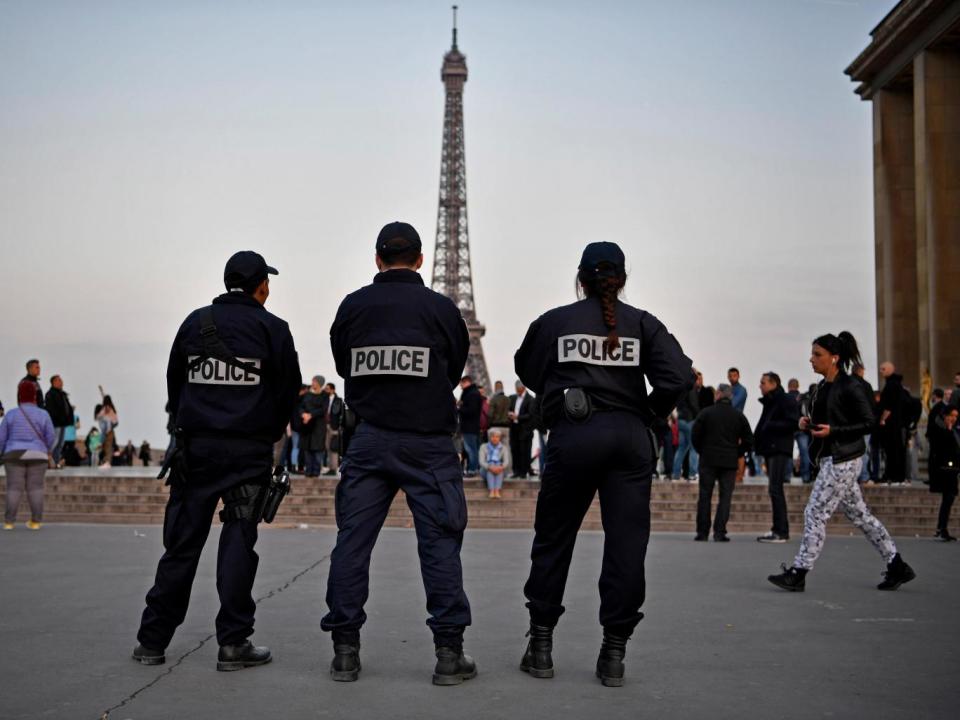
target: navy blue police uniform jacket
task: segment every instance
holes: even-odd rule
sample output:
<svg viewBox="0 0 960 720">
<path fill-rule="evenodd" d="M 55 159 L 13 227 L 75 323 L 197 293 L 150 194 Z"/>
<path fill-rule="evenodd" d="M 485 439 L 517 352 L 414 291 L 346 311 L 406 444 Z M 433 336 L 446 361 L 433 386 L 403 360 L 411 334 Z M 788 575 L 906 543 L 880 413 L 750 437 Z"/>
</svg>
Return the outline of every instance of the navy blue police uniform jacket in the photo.
<svg viewBox="0 0 960 720">
<path fill-rule="evenodd" d="M 371 284 L 348 295 L 341 303 L 330 331 L 332 348 L 338 374 L 345 379 L 345 402 L 361 419 L 379 428 L 425 434 L 452 434 L 456 431 L 457 414 L 453 390 L 460 380 L 469 351 L 469 335 L 460 311 L 450 299 L 424 286 L 421 276 L 413 270 L 395 269 L 378 273 Z"/>
<path fill-rule="evenodd" d="M 167 372 L 167 382 L 170 411 L 176 419 L 176 424 L 187 436 L 240 438 L 272 443 L 282 436 L 298 398 L 301 376 L 298 358 L 288 324 L 268 311 L 252 297 L 241 293 L 226 293 L 213 300 L 213 318 L 220 338 L 240 362 L 260 368 L 261 376 L 209 357 L 195 369 L 189 368 L 192 359 L 204 355 L 201 334 L 203 308 L 193 311 L 181 325 L 170 353 Z"/>
<path fill-rule="evenodd" d="M 615 310 L 620 347 L 612 350 L 604 348 L 608 331 L 604 323 L 600 300 L 588 298 L 572 304 L 549 310 L 532 323 L 521 346 L 515 354 L 515 369 L 521 381 L 543 399 L 544 421 L 551 427 L 562 413 L 563 390 L 581 387 L 591 398 L 595 408 L 628 411 L 650 420 L 652 415 L 666 417 L 674 408 L 679 397 L 693 385 L 692 363 L 676 340 L 656 316 L 617 300 Z M 648 391 L 646 380 L 650 383 L 653 391 Z"/>
</svg>

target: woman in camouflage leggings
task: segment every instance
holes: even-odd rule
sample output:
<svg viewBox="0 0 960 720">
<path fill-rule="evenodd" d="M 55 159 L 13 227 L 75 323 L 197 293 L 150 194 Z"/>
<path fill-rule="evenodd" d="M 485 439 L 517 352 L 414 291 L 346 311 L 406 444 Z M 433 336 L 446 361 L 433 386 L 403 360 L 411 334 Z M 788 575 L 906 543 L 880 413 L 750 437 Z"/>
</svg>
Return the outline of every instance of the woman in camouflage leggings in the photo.
<svg viewBox="0 0 960 720">
<path fill-rule="evenodd" d="M 898 553 L 895 543 L 884 526 L 869 510 L 862 495 L 858 480 L 862 465 L 862 458 L 834 464 L 832 457 L 826 457 L 820 461 L 818 476 L 804 513 L 804 531 L 800 547 L 793 566 L 810 571 L 819 556 L 826 536 L 826 522 L 841 507 L 849 520 L 862 531 L 888 564 L 892 562 Z"/>
<path fill-rule="evenodd" d="M 859 379 L 848 374 L 851 364 L 861 362 L 856 342 L 850 333 L 842 332 L 836 336 L 830 334 L 819 337 L 814 341 L 810 360 L 813 370 L 824 378 L 817 387 L 809 402 L 810 414 L 800 419 L 799 429 L 810 432 L 813 439 L 809 450 L 820 470 L 806 508 L 803 538 L 792 567 L 783 566 L 783 573 L 768 576 L 769 581 L 780 588 L 791 591 L 804 591 L 805 577 L 820 555 L 826 535 L 826 523 L 839 506 L 855 526 L 860 528 L 887 563 L 885 578 L 877 589 L 893 590 L 915 578 L 915 573 L 902 559 L 893 540 L 884 526 L 869 510 L 863 498 L 858 482 L 865 447 L 864 438 L 875 422 L 870 401 Z"/>
</svg>

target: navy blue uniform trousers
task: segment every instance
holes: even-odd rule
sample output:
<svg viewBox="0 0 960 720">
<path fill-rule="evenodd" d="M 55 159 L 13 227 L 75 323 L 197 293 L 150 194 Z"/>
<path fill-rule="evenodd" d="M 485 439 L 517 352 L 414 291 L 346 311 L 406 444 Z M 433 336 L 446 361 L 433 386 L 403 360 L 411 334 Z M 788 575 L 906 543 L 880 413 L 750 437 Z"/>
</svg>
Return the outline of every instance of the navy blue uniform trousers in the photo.
<svg viewBox="0 0 960 720">
<path fill-rule="evenodd" d="M 188 441 L 187 460 L 189 470 L 187 482 L 181 487 L 172 487 L 164 518 L 163 537 L 165 551 L 159 562 L 154 585 L 147 594 L 138 637 L 140 644 L 153 649 L 166 649 L 176 629 L 184 620 L 197 567 L 219 499 L 234 486 L 267 479 L 272 469 L 272 445 L 265 443 L 234 439 L 195 438 Z M 217 560 L 217 586 L 221 607 L 216 619 L 217 640 L 220 645 L 239 645 L 253 633 L 255 605 L 251 592 L 259 560 L 254 548 L 257 538 L 257 524 L 248 520 L 233 520 L 222 524 Z"/>
<path fill-rule="evenodd" d="M 352 439 L 341 468 L 341 478 L 336 491 L 337 542 L 332 554 L 326 599 L 329 611 L 320 624 L 324 631 L 356 633 L 366 620 L 364 606 L 369 594 L 369 568 L 371 553 L 396 493 L 402 489 L 414 518 L 422 577 L 427 597 L 428 625 L 434 633 L 436 645 L 459 644 L 462 640 L 463 629 L 471 623 L 470 606 L 463 587 L 460 553 L 467 515 L 460 462 L 451 437 L 446 435 L 426 435 L 388 430 L 362 422 Z"/>
<path fill-rule="evenodd" d="M 639 417 L 626 411 L 596 412 L 585 424 L 575 424 L 563 419 L 552 429 L 547 450 L 547 463 L 537 503 L 531 570 L 524 589 L 532 623 L 554 627 L 564 611 L 562 600 L 577 534 L 585 515 L 598 491 L 605 537 L 599 588 L 601 599 L 599 619 L 602 626 L 620 635 L 629 636 L 643 616 L 640 610 L 645 598 L 644 562 L 650 531 L 650 492 L 656 454 L 645 425 Z"/>
</svg>

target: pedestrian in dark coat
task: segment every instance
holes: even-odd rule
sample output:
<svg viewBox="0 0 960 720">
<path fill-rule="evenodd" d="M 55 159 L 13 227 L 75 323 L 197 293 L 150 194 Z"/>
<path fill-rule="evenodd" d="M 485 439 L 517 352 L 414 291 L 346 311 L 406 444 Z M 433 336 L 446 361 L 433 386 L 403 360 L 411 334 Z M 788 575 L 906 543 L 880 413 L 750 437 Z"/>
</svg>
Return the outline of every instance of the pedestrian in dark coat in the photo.
<svg viewBox="0 0 960 720">
<path fill-rule="evenodd" d="M 33 383 L 35 388 L 36 404 L 38 408 L 46 410 L 44 394 L 40 385 L 39 379 L 40 375 L 40 361 L 34 358 L 27 361 L 26 366 L 27 373 L 20 382 L 26 382 Z"/>
<path fill-rule="evenodd" d="M 522 479 L 526 478 L 531 468 L 532 441 L 534 430 L 533 401 L 522 382 L 517 381 L 515 385 L 517 393 L 509 397 L 509 408 L 508 417 L 511 423 L 509 432 L 511 451 L 514 464 L 514 472 L 510 477 Z"/>
<path fill-rule="evenodd" d="M 937 424 L 937 420 L 941 420 L 940 424 L 942 427 L 942 418 L 946 411 L 950 406 L 945 400 L 945 394 L 943 390 L 939 388 L 935 388 L 932 392 L 932 404 L 928 413 L 927 421 L 926 438 L 930 441 L 932 432 Z"/>
<path fill-rule="evenodd" d="M 141 461 L 145 467 L 150 465 L 150 462 L 152 454 L 151 447 L 147 441 L 143 441 L 143 442 L 139 450 L 138 456 Z"/>
<path fill-rule="evenodd" d="M 713 524 L 714 540 L 720 542 L 728 542 L 726 527 L 729 515 L 739 458 L 750 448 L 753 442 L 753 436 L 746 417 L 732 405 L 730 385 L 720 384 L 717 389 L 718 400 L 699 414 L 692 428 L 692 444 L 699 454 L 699 495 L 697 513 L 697 532 L 695 540 L 706 541 L 710 531 L 710 509 L 714 485 L 719 483 L 719 500 Z"/>
<path fill-rule="evenodd" d="M 63 389 L 63 379 L 58 375 L 53 375 L 51 379 L 51 386 L 45 397 L 45 408 L 48 412 L 53 423 L 57 436 L 52 453 L 52 459 L 55 467 L 62 467 L 62 454 L 67 428 L 74 425 L 74 407 L 70 404 L 68 395 Z"/>
<path fill-rule="evenodd" d="M 930 440 L 930 458 L 929 462 L 930 492 L 942 494 L 938 518 L 936 536 L 944 541 L 953 541 L 957 539 L 948 533 L 948 526 L 951 507 L 958 493 L 958 473 L 960 473 L 960 431 L 958 431 L 957 422 L 960 409 L 947 406 L 942 414 L 932 420 L 928 427 L 928 436 Z"/>
<path fill-rule="evenodd" d="M 794 435 L 798 428 L 800 409 L 798 403 L 783 390 L 779 376 L 773 372 L 763 374 L 760 382 L 762 413 L 755 430 L 755 453 L 764 457 L 767 465 L 768 489 L 772 507 L 772 526 L 769 532 L 756 539 L 761 542 L 784 543 L 789 537 L 789 527 L 786 501 L 784 491 L 784 484 L 789 484 L 792 476 Z"/>
<path fill-rule="evenodd" d="M 906 453 L 907 437 L 903 409 L 905 392 L 902 375 L 896 372 L 893 363 L 885 362 L 880 365 L 880 372 L 885 381 L 877 411 L 880 415 L 878 433 L 880 435 L 885 459 L 884 474 L 883 478 L 886 482 L 900 484 L 906 479 Z"/>
<path fill-rule="evenodd" d="M 302 397 L 300 406 L 303 425 L 301 432 L 301 451 L 305 453 L 305 474 L 309 477 L 317 477 L 321 474 L 326 443 L 326 425 L 325 420 L 327 396 L 324 392 L 324 378 L 316 375 L 312 380 L 310 390 Z"/>
<path fill-rule="evenodd" d="M 471 376 L 465 375 L 460 382 L 462 393 L 458 405 L 460 428 L 467 460 L 466 476 L 474 476 L 479 474 L 480 423 L 483 404 L 483 399 Z"/>
</svg>

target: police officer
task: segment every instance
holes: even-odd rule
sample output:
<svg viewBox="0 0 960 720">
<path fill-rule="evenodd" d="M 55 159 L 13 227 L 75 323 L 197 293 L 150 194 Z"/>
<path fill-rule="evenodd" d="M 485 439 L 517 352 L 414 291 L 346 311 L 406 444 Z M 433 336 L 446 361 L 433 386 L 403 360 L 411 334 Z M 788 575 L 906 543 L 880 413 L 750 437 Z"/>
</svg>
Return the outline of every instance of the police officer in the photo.
<svg viewBox="0 0 960 720">
<path fill-rule="evenodd" d="M 330 671 L 334 681 L 357 681 L 361 669 L 359 631 L 365 621 L 364 605 L 368 596 L 370 554 L 398 489 L 403 490 L 414 517 L 422 575 L 427 597 L 428 625 L 433 631 L 437 661 L 432 681 L 439 685 L 453 685 L 476 676 L 475 663 L 462 652 L 464 628 L 471 623 L 470 607 L 463 588 L 460 552 L 467 517 L 460 462 L 452 440 L 458 416 L 452 391 L 459 381 L 468 355 L 469 336 L 459 310 L 451 300 L 425 287 L 418 271 L 423 261 L 420 236 L 411 225 L 397 221 L 383 227 L 376 241 L 376 263 L 380 272 L 370 284 L 344 298 L 331 329 L 331 344 L 338 372 L 345 380 L 345 403 L 360 418 L 341 467 L 341 479 L 336 490 L 337 543 L 332 553 L 326 600 L 329 609 L 320 626 L 332 634 L 335 654 Z"/>
<path fill-rule="evenodd" d="M 531 571 L 524 589 L 530 614 L 530 640 L 520 668 L 538 678 L 553 677 L 552 632 L 564 610 L 562 600 L 577 531 L 598 490 L 606 541 L 599 584 L 601 599 L 599 618 L 604 631 L 596 673 L 606 687 L 623 685 L 625 646 L 640 618 L 645 594 L 644 562 L 650 527 L 650 493 L 657 448 L 650 430 L 654 416 L 668 416 L 681 394 L 693 384 L 692 365 L 675 339 L 655 316 L 617 300 L 626 280 L 624 255 L 616 243 L 590 243 L 583 252 L 577 282 L 586 299 L 551 310 L 533 322 L 514 359 L 517 376 L 541 398 L 545 426 L 551 428 L 546 465 L 537 502 Z M 652 384 L 648 395 L 644 377 Z"/>
<path fill-rule="evenodd" d="M 282 436 L 296 402 L 301 379 L 297 355 L 287 323 L 264 309 L 269 293 L 269 275 L 278 273 L 256 252 L 242 251 L 230 257 L 223 274 L 227 292 L 214 299 L 213 304 L 190 313 L 179 329 L 170 354 L 167 372 L 169 406 L 177 428 L 178 443 L 170 475 L 170 497 L 165 511 L 163 539 L 165 551 L 158 565 L 154 586 L 148 592 L 133 658 L 146 665 L 163 664 L 165 649 L 186 615 L 192 583 L 219 499 L 224 501 L 217 565 L 217 585 L 221 606 L 215 622 L 219 646 L 217 669 L 225 671 L 265 664 L 272 658 L 267 647 L 255 647 L 247 638 L 253 633 L 255 604 L 251 592 L 258 564 L 255 508 L 261 491 L 271 474 L 273 444 Z"/>
</svg>

